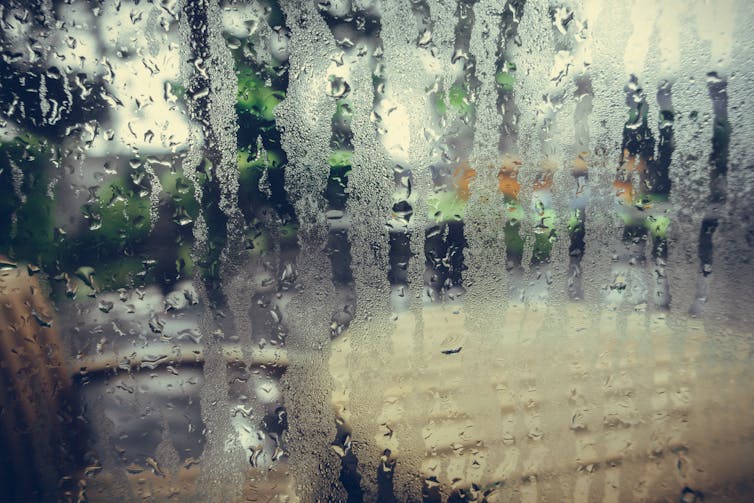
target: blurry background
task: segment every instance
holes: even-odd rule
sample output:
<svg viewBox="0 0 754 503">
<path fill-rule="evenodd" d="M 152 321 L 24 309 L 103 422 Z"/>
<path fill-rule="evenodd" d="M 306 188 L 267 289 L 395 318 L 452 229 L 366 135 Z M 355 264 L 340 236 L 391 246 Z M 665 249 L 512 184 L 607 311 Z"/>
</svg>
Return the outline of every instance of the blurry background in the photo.
<svg viewBox="0 0 754 503">
<path fill-rule="evenodd" d="M 0 501 L 178 500 L 183 501 L 701 501 L 745 501 L 754 491 L 752 364 L 753 163 L 754 12 L 748 2 L 484 0 L 174 2 L 3 1 L 0 13 Z"/>
</svg>

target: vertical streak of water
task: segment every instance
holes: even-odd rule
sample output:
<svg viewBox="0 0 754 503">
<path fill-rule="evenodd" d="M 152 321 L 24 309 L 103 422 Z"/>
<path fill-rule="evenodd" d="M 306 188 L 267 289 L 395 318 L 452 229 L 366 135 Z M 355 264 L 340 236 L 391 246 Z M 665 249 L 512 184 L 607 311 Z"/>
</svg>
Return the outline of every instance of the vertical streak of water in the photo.
<svg viewBox="0 0 754 503">
<path fill-rule="evenodd" d="M 285 175 L 285 188 L 294 206 L 299 223 L 299 244 L 301 248 L 297 260 L 297 282 L 302 288 L 291 300 L 287 324 L 290 330 L 287 340 L 289 365 L 282 379 L 290 433 L 290 455 L 291 471 L 296 481 L 298 496 L 305 500 L 345 500 L 343 488 L 337 483 L 340 462 L 329 446 L 336 434 L 334 415 L 329 407 L 332 384 L 327 365 L 329 353 L 329 315 L 336 310 L 329 260 L 324 251 L 328 230 L 325 214 L 327 202 L 323 196 L 329 174 L 328 161 L 331 130 L 330 119 L 335 110 L 335 103 L 326 95 L 327 69 L 337 50 L 328 29 L 312 2 L 301 5 L 286 4 L 284 10 L 290 33 L 290 82 L 286 98 L 276 110 L 277 123 L 281 130 L 282 145 L 289 160 Z"/>
<path fill-rule="evenodd" d="M 441 201 L 454 201 L 463 205 L 466 197 L 459 188 L 457 176 L 460 172 L 462 180 L 466 168 L 474 169 L 468 162 L 473 124 L 473 109 L 467 93 L 474 84 L 474 65 L 468 53 L 469 38 L 474 19 L 473 2 L 440 2 L 429 0 L 427 4 L 431 21 L 432 31 L 430 44 L 423 49 L 423 65 L 427 73 L 435 78 L 430 88 L 425 89 L 436 123 L 436 129 L 430 129 L 424 140 L 431 147 L 430 164 L 421 176 L 426 180 L 427 207 L 423 238 L 415 240 L 414 253 L 426 258 L 422 271 L 416 260 L 417 273 L 424 274 L 424 301 L 458 300 L 463 293 L 462 281 L 463 259 L 465 248 L 464 224 Z M 461 104 L 452 101 L 462 95 Z"/>
<path fill-rule="evenodd" d="M 467 267 L 464 280 L 467 291 L 463 309 L 466 329 L 474 336 L 468 338 L 464 350 L 476 355 L 479 367 L 486 370 L 503 369 L 495 386 L 477 389 L 474 405 L 465 404 L 459 397 L 459 403 L 476 410 L 480 417 L 493 417 L 501 411 L 502 427 L 491 436 L 491 441 L 504 443 L 523 442 L 528 432 L 518 399 L 523 392 L 515 359 L 520 353 L 499 355 L 495 349 L 507 343 L 514 347 L 519 335 L 517 323 L 504 318 L 511 315 L 508 308 L 509 290 L 513 281 L 506 268 L 506 244 L 505 240 L 506 206 L 503 194 L 499 190 L 499 173 L 502 162 L 499 146 L 503 119 L 498 103 L 501 89 L 495 77 L 503 48 L 511 40 L 505 40 L 506 34 L 501 32 L 507 11 L 515 8 L 510 4 L 482 0 L 474 5 L 474 24 L 471 29 L 469 47 L 470 59 L 474 61 L 473 78 L 478 87 L 474 103 L 476 115 L 470 164 L 477 174 L 469 185 L 469 198 L 464 220 L 464 229 L 468 245 L 465 262 Z M 501 451 L 493 448 L 482 451 L 484 459 L 482 472 L 487 480 L 505 480 L 511 471 L 519 470 L 525 459 L 521 459 L 523 449 L 520 444 Z M 501 406 L 500 389 L 507 389 L 512 397 L 513 407 Z"/>
<path fill-rule="evenodd" d="M 549 133 L 547 129 L 548 116 L 552 114 L 556 105 L 551 102 L 550 92 L 553 88 L 550 78 L 550 72 L 555 54 L 551 32 L 552 28 L 550 19 L 548 2 L 538 1 L 527 1 L 519 28 L 521 43 L 520 52 L 514 55 L 521 76 L 515 89 L 519 97 L 517 105 L 521 112 L 519 120 L 519 150 L 522 163 L 517 179 L 521 187 L 519 197 L 524 215 L 521 224 L 520 232 L 524 242 L 522 262 L 523 269 L 528 272 L 532 261 L 534 230 L 533 198 L 534 182 L 552 152 L 548 147 Z"/>
<path fill-rule="evenodd" d="M 424 252 L 423 247 L 427 216 L 426 196 L 431 184 L 429 169 L 431 163 L 430 150 L 427 139 L 430 135 L 432 120 L 430 105 L 425 98 L 425 90 L 432 87 L 434 76 L 423 69 L 431 55 L 428 50 L 417 46 L 415 41 L 421 37 L 420 33 L 406 27 L 406 20 L 413 17 L 408 4 L 384 6 L 381 19 L 381 38 L 383 42 L 386 81 L 385 92 L 394 105 L 405 111 L 408 119 L 408 151 L 404 153 L 411 180 L 409 190 L 413 213 L 409 221 L 408 230 L 411 249 L 415 251 L 409 260 L 409 303 L 414 321 L 414 328 L 409 359 L 418 376 L 422 374 L 426 364 L 423 360 L 424 351 L 422 301 L 424 264 Z M 424 448 L 420 425 L 425 422 L 425 411 L 407 411 L 403 424 L 397 425 L 404 435 L 400 439 L 402 456 L 400 468 L 396 470 L 394 486 L 401 499 L 416 500 L 421 499 L 421 486 L 416 475 L 421 472 Z M 388 121 L 388 128 L 397 125 L 396 121 Z M 398 335 L 407 338 L 409 334 Z"/>
<path fill-rule="evenodd" d="M 238 183 L 235 152 L 236 143 L 235 96 L 235 79 L 232 72 L 233 67 L 221 34 L 219 7 L 214 1 L 203 2 L 183 5 L 181 30 L 188 46 L 193 76 L 187 81 L 190 98 L 189 110 L 193 119 L 202 126 L 202 153 L 212 166 L 214 182 L 201 197 L 217 197 L 219 207 L 225 217 L 227 241 L 231 246 L 237 241 L 237 235 L 229 230 L 238 226 L 241 216 L 236 203 Z M 208 299 L 208 293 L 201 283 L 197 282 L 198 290 L 205 301 L 205 311 L 201 324 L 202 329 L 207 335 L 205 341 L 204 384 L 200 393 L 202 416 L 206 429 L 206 445 L 202 457 L 204 468 L 201 472 L 200 493 L 208 500 L 240 498 L 243 479 L 242 467 L 246 461 L 239 444 L 233 441 L 234 435 L 229 419 L 228 389 L 226 380 L 227 366 L 221 346 L 209 334 L 214 332 L 218 325 Z M 206 253 L 207 227 L 198 220 L 195 232 L 198 243 L 193 252 L 198 255 Z M 198 162 L 196 151 L 192 149 L 188 159 L 189 167 L 187 175 L 191 177 Z M 232 266 L 232 262 L 223 259 L 221 269 Z M 212 292 L 215 298 L 221 292 Z M 208 229 L 220 233 L 221 229 Z"/>
<path fill-rule="evenodd" d="M 381 35 L 386 78 L 385 93 L 392 105 L 406 112 L 408 124 L 401 124 L 397 119 L 388 120 L 387 127 L 405 126 L 408 134 L 408 151 L 404 153 L 405 160 L 393 159 L 396 163 L 409 177 L 407 192 L 412 211 L 407 230 L 409 236 L 411 249 L 415 252 L 409 262 L 409 276 L 410 296 L 420 302 L 423 283 L 423 273 L 424 267 L 422 242 L 427 221 L 426 215 L 427 209 L 426 196 L 431 183 L 429 175 L 429 149 L 424 135 L 426 127 L 430 126 L 432 122 L 427 102 L 423 98 L 423 91 L 432 85 L 432 75 L 423 70 L 423 49 L 416 46 L 415 42 L 421 34 L 411 29 L 413 25 L 406 26 L 406 20 L 413 17 L 408 5 L 395 6 L 385 6 L 381 18 Z"/>
<path fill-rule="evenodd" d="M 552 206 L 555 211 L 555 221 L 550 224 L 556 229 L 557 239 L 550 256 L 548 273 L 554 286 L 550 294 L 558 298 L 565 283 L 566 264 L 568 253 L 568 230 L 566 225 L 569 214 L 568 198 L 575 192 L 574 182 L 567 169 L 572 163 L 575 132 L 571 122 L 576 108 L 571 84 L 574 74 L 582 70 L 578 57 L 576 44 L 567 24 L 562 26 L 564 14 L 557 12 L 553 15 L 548 2 L 528 2 L 520 26 L 521 49 L 513 58 L 519 61 L 519 106 L 521 110 L 519 147 L 524 168 L 521 172 L 521 202 L 524 209 L 527 227 L 524 233 L 532 234 L 532 221 L 541 216 L 532 203 L 538 201 L 546 207 Z M 533 239 L 528 239 L 523 261 L 525 269 L 531 261 Z M 535 195 L 533 183 L 536 178 L 542 193 L 549 191 L 552 198 L 552 203 L 546 203 L 546 194 Z M 553 24 L 563 31 L 557 39 Z"/>
<path fill-rule="evenodd" d="M 289 159 L 286 171 L 286 189 L 295 208 L 299 221 L 299 234 L 302 242 L 321 243 L 326 239 L 328 230 L 325 214 L 326 202 L 323 195 L 329 173 L 328 166 L 329 144 L 331 133 L 330 118 L 335 110 L 335 103 L 326 94 L 327 78 L 326 71 L 332 57 L 338 52 L 331 35 L 319 13 L 307 8 L 297 9 L 290 7 L 285 10 L 291 32 L 289 45 L 290 55 L 290 81 L 286 99 L 276 110 L 284 147 Z"/>
<path fill-rule="evenodd" d="M 361 419 L 354 425 L 354 438 L 377 439 L 378 428 L 386 428 L 377 424 L 383 404 L 384 383 L 379 380 L 380 369 L 389 365 L 390 342 L 383 337 L 392 332 L 390 317 L 390 287 L 385 273 L 389 263 L 389 239 L 385 223 L 391 207 L 390 196 L 393 184 L 393 163 L 377 136 L 376 129 L 372 121 L 375 99 L 369 58 L 374 57 L 368 50 L 351 64 L 353 145 L 354 149 L 352 171 L 348 181 L 351 191 L 345 208 L 352 226 L 349 235 L 352 253 L 352 269 L 357 302 L 356 314 L 350 330 L 353 351 L 349 363 L 349 370 L 353 385 L 351 399 L 354 417 Z M 379 453 L 370 445 L 360 444 L 354 449 L 359 461 L 365 500 L 376 499 L 379 492 L 376 481 L 382 462 Z M 390 453 L 385 453 L 385 462 L 393 463 Z"/>
<path fill-rule="evenodd" d="M 675 148 L 669 171 L 672 188 L 670 194 L 672 210 L 669 249 L 668 272 L 672 312 L 679 316 L 685 316 L 691 308 L 697 310 L 697 284 L 700 276 L 698 255 L 700 228 L 703 220 L 709 192 L 708 175 L 708 162 L 711 150 L 712 129 L 712 108 L 705 84 L 705 76 L 709 59 L 708 49 L 693 31 L 682 31 L 680 42 L 681 51 L 680 55 L 683 71 L 673 86 L 673 101 L 676 118 Z"/>
<path fill-rule="evenodd" d="M 750 28 L 754 22 L 754 11 L 744 2 L 731 10 L 736 23 L 730 28 L 733 44 L 730 56 L 730 69 L 720 68 L 719 75 L 727 84 L 724 97 L 727 107 L 727 121 L 716 122 L 715 127 L 718 147 L 724 146 L 726 130 L 729 135 L 729 143 L 723 159 L 718 159 L 717 171 L 724 171 L 727 184 L 721 186 L 724 203 L 718 202 L 719 227 L 713 239 L 714 257 L 709 283 L 709 299 L 705 314 L 707 330 L 716 340 L 710 341 L 709 349 L 723 356 L 720 376 L 711 382 L 718 385 L 721 406 L 726 412 L 718 412 L 714 419 L 708 416 L 710 422 L 715 421 L 721 432 L 737 431 L 742 439 L 743 431 L 734 418 L 747 416 L 748 412 L 739 408 L 750 406 L 742 397 L 751 396 L 751 384 L 754 379 L 754 367 L 751 363 L 752 345 L 750 334 L 754 316 L 751 307 L 751 286 L 754 282 L 754 219 L 751 212 L 754 206 L 754 147 L 751 142 L 754 137 L 754 105 L 750 95 L 754 87 L 754 40 L 751 36 Z M 739 458 L 734 461 L 735 465 L 741 464 Z M 730 461 L 735 460 L 734 456 L 727 456 Z"/>
<path fill-rule="evenodd" d="M 751 297 L 746 291 L 754 281 L 754 219 L 751 214 L 754 201 L 754 148 L 752 141 L 754 134 L 754 104 L 751 98 L 751 92 L 754 87 L 754 72 L 751 64 L 754 57 L 754 42 L 748 29 L 754 21 L 754 13 L 744 1 L 735 12 L 735 27 L 732 38 L 736 41 L 731 54 L 731 70 L 722 72 L 727 79 L 727 94 L 730 142 L 727 163 L 727 197 L 724 206 L 720 208 L 721 224 L 713 242 L 717 257 L 717 264 L 712 267 L 710 309 L 724 319 L 735 322 L 740 327 L 750 327 L 752 318 Z"/>
<path fill-rule="evenodd" d="M 596 307 L 603 302 L 603 287 L 610 281 L 612 257 L 610 251 L 621 238 L 622 223 L 617 217 L 614 206 L 614 192 L 612 186 L 615 171 L 620 159 L 622 134 L 624 122 L 622 91 L 625 77 L 623 64 L 624 50 L 629 34 L 629 27 L 623 20 L 627 18 L 629 5 L 621 3 L 613 8 L 609 8 L 596 1 L 586 0 L 583 5 L 590 28 L 592 73 L 593 107 L 589 129 L 591 151 L 587 161 L 589 168 L 590 207 L 585 224 L 585 257 L 582 263 L 584 296 L 589 305 Z"/>
<path fill-rule="evenodd" d="M 202 161 L 203 130 L 198 121 L 192 120 L 189 124 L 189 135 L 188 150 L 182 159 L 181 166 L 184 176 L 192 182 L 194 190 L 194 197 L 199 205 L 204 197 L 203 187 L 198 178 L 197 169 Z M 191 37 L 192 26 L 182 6 L 180 10 L 179 27 L 182 42 L 180 46 L 181 75 L 182 83 L 186 89 L 190 89 L 198 78 L 195 74 L 196 69 L 192 63 L 194 59 Z M 200 211 L 192 228 L 194 238 L 193 247 L 194 259 L 206 252 L 207 240 L 206 224 Z M 190 118 L 195 119 L 199 112 L 198 107 L 194 100 L 187 100 L 187 106 Z"/>
<path fill-rule="evenodd" d="M 208 130 L 205 137 L 208 158 L 214 165 L 214 175 L 217 181 L 219 196 L 218 206 L 227 218 L 226 228 L 227 242 L 225 251 L 225 267 L 232 266 L 231 261 L 241 245 L 243 215 L 238 207 L 238 193 L 239 181 L 237 163 L 237 118 L 235 110 L 237 84 L 232 56 L 223 36 L 221 9 L 217 2 L 208 1 L 207 8 L 206 40 L 208 51 L 208 59 L 199 64 L 206 72 L 209 88 L 207 107 Z"/>
<path fill-rule="evenodd" d="M 456 41 L 454 29 L 454 25 L 457 20 L 455 17 L 456 5 L 452 2 L 446 2 L 438 0 L 427 0 L 427 2 L 432 22 L 432 38 L 436 51 L 436 58 L 442 63 L 439 69 L 440 77 L 444 89 L 447 89 L 452 78 L 451 67 L 448 63 L 452 58 L 454 45 Z"/>
<path fill-rule="evenodd" d="M 498 54 L 497 46 L 502 10 L 506 7 L 497 2 L 483 0 L 474 5 L 475 23 L 471 30 L 470 51 L 476 62 L 474 78 L 479 82 L 478 94 L 475 101 L 476 119 L 472 152 L 470 162 L 478 174 L 469 186 L 470 195 L 465 215 L 465 231 L 468 244 L 466 281 L 468 286 L 468 303 L 477 305 L 481 302 L 494 303 L 505 299 L 505 243 L 503 231 L 505 220 L 503 198 L 498 192 L 497 170 L 500 156 L 497 148 L 500 125 L 502 121 L 497 105 L 496 63 Z"/>
</svg>

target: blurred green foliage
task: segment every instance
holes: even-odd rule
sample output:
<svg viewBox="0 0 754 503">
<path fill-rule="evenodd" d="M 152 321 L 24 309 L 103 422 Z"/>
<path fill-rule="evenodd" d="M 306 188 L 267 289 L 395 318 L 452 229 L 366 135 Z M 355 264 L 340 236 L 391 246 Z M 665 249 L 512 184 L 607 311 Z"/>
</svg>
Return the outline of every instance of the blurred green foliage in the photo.
<svg viewBox="0 0 754 503">
<path fill-rule="evenodd" d="M 285 98 L 285 91 L 275 89 L 271 84 L 267 84 L 252 68 L 246 67 L 242 67 L 237 73 L 238 85 L 236 110 L 239 115 L 249 114 L 260 121 L 269 122 L 274 121 L 274 111 L 278 104 Z"/>
<path fill-rule="evenodd" d="M 51 263 L 55 256 L 53 224 L 53 200 L 48 194 L 49 179 L 46 171 L 52 158 L 47 140 L 28 134 L 23 134 L 10 141 L 0 143 L 0 252 L 13 260 L 20 260 L 40 264 Z"/>
<path fill-rule="evenodd" d="M 501 87 L 504 92 L 509 93 L 513 91 L 516 79 L 515 78 L 516 64 L 509 62 L 505 62 L 503 65 L 503 69 L 496 74 L 495 79 L 497 84 Z"/>
</svg>

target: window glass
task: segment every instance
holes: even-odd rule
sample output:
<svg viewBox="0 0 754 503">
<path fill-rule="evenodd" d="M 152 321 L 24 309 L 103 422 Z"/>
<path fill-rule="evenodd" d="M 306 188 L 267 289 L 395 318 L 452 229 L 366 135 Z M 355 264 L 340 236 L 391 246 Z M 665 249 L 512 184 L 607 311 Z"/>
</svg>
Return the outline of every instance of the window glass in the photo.
<svg viewBox="0 0 754 503">
<path fill-rule="evenodd" d="M 754 101 L 754 11 L 748 1 L 449 0 L 186 0 L 8 0 L 0 12 L 0 501 L 568 501 L 744 501 L 754 497 L 754 367 L 751 363 L 754 283 Z"/>
</svg>

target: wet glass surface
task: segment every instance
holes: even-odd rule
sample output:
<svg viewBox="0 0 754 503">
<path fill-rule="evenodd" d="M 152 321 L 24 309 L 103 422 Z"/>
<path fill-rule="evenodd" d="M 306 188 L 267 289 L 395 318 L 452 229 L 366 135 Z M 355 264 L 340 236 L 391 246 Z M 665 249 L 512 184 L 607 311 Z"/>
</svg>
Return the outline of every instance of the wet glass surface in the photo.
<svg viewBox="0 0 754 503">
<path fill-rule="evenodd" d="M 746 1 L 457 0 L 182 1 L 39 1 L 0 4 L 0 501 L 420 501 L 739 502 L 754 499 L 754 376 L 752 330 L 754 323 L 754 150 L 754 36 L 754 11 Z"/>
</svg>

